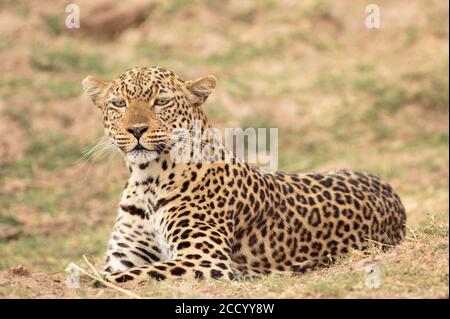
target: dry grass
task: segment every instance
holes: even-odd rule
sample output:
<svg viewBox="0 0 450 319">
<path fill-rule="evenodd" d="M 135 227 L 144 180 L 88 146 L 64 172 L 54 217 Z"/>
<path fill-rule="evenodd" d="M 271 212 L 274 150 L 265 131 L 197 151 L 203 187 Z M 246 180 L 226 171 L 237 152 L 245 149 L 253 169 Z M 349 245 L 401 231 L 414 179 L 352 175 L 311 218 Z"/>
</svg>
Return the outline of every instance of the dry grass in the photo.
<svg viewBox="0 0 450 319">
<path fill-rule="evenodd" d="M 372 250 L 369 257 L 354 254 L 334 267 L 293 278 L 271 277 L 261 280 L 232 283 L 218 282 L 180 282 L 152 283 L 135 291 L 138 295 L 150 297 L 448 297 L 448 183 L 449 179 L 448 108 L 448 5 L 443 1 L 378 1 L 382 11 L 382 30 L 369 30 L 363 27 L 364 7 L 352 2 L 298 1 L 197 1 L 195 5 L 184 1 L 168 1 L 151 8 L 145 21 L 132 15 L 140 10 L 119 8 L 109 15 L 128 14 L 125 25 L 109 34 L 69 31 L 62 26 L 65 1 L 2 1 L 0 7 L 0 203 L 0 297 L 122 297 L 112 290 L 91 287 L 86 279 L 79 290 L 66 289 L 62 274 L 48 275 L 63 270 L 71 262 L 83 265 L 82 254 L 89 254 L 100 264 L 114 219 L 119 193 L 128 175 L 119 156 L 109 159 L 107 155 L 94 161 L 78 160 L 102 134 L 100 114 L 81 93 L 80 79 L 91 73 L 107 80 L 129 67 L 139 65 L 161 65 L 172 69 L 187 79 L 211 73 L 219 78 L 219 87 L 206 106 L 209 118 L 220 127 L 279 127 L 279 165 L 282 170 L 303 171 L 349 168 L 375 172 L 389 180 L 402 197 L 408 213 L 408 224 L 416 230 L 405 243 L 387 253 Z M 381 289 L 365 289 L 363 265 L 374 260 L 381 267 L 382 281 Z M 22 264 L 31 276 L 20 276 L 9 272 Z M 87 7 L 83 7 L 86 19 L 93 19 Z M 91 1 L 80 1 L 81 7 L 90 5 Z"/>
</svg>

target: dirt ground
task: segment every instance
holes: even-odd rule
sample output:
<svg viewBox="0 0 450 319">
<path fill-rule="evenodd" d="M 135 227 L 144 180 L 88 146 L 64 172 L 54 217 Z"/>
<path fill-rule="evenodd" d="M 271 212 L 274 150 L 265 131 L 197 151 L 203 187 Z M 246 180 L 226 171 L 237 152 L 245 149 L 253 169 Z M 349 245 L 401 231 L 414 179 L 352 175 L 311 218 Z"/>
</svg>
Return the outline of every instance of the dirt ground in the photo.
<svg viewBox="0 0 450 319">
<path fill-rule="evenodd" d="M 124 5 L 110 0 L 92 1 L 80 0 L 81 17 L 79 29 L 67 29 L 64 24 L 67 14 L 64 7 L 72 1 L 44 1 L 3 0 L 0 6 L 0 298 L 120 298 L 129 296 L 109 288 L 97 288 L 84 276 L 79 289 L 67 289 L 65 268 L 72 262 L 88 270 L 81 255 L 87 254 L 100 266 L 115 216 L 120 192 L 128 176 L 120 155 L 95 152 L 83 157 L 102 137 L 101 115 L 81 91 L 81 80 L 90 73 L 108 81 L 129 67 L 159 65 L 171 69 L 187 80 L 213 73 L 220 83 L 205 107 L 209 119 L 219 127 L 275 127 L 279 129 L 279 169 L 293 172 L 322 171 L 346 168 L 373 172 L 386 178 L 399 193 L 406 207 L 410 231 L 406 242 L 385 254 L 374 247 L 366 257 L 355 252 L 332 267 L 293 278 L 270 276 L 263 280 L 228 283 L 219 281 L 150 283 L 144 287 L 129 287 L 138 296 L 153 298 L 272 297 L 306 298 L 405 297 L 448 298 L 449 131 L 448 36 L 448 3 L 439 0 L 397 1 L 377 0 L 380 9 L 381 29 L 365 28 L 365 3 L 352 1 L 237 1 L 131 1 Z M 381 274 L 381 288 L 371 290 L 365 286 L 366 270 L 369 265 L 378 267 Z"/>
</svg>

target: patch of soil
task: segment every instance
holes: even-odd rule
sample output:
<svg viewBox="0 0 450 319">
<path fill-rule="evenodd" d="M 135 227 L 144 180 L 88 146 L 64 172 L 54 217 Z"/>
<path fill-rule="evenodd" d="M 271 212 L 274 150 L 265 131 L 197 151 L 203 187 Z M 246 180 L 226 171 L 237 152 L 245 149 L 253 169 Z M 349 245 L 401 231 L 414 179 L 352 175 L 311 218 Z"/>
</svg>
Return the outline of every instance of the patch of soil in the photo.
<svg viewBox="0 0 450 319">
<path fill-rule="evenodd" d="M 102 128 L 101 121 L 101 111 L 93 105 L 89 98 L 84 95 L 82 95 L 69 99 L 53 101 L 46 105 L 46 114 L 41 116 L 35 121 L 33 121 L 33 129 L 37 131 L 53 132 L 62 131 L 81 142 L 88 141 L 94 142 Z M 81 81 L 80 83 L 80 91 L 81 89 Z"/>
<path fill-rule="evenodd" d="M 15 36 L 17 33 L 22 27 L 24 23 L 23 18 L 5 11 L 4 11 L 0 13 L 0 36 Z"/>
<path fill-rule="evenodd" d="M 36 274 L 32 274 L 28 269 L 23 266 L 19 266 L 11 269 L 12 270 L 0 272 L 0 297 L 6 298 L 72 298 L 76 297 L 75 291 L 71 289 L 67 289 L 64 282 L 64 278 L 59 274 L 44 274 L 40 273 Z"/>
<path fill-rule="evenodd" d="M 6 79 L 6 75 L 16 76 L 18 74 L 25 75 L 23 74 L 28 74 L 32 72 L 30 62 L 31 51 L 27 48 L 19 48 L 13 51 L 6 51 L 0 53 L 0 72 Z"/>
<path fill-rule="evenodd" d="M 66 31 L 76 35 L 80 34 L 84 36 L 93 37 L 99 39 L 108 40 L 113 38 L 124 31 L 129 28 L 138 26 L 147 19 L 157 4 L 157 1 L 149 0 L 141 1 L 135 0 L 124 2 L 120 2 L 108 0 L 103 0 L 99 1 L 77 1 L 83 13 L 79 29 L 66 29 Z"/>
</svg>

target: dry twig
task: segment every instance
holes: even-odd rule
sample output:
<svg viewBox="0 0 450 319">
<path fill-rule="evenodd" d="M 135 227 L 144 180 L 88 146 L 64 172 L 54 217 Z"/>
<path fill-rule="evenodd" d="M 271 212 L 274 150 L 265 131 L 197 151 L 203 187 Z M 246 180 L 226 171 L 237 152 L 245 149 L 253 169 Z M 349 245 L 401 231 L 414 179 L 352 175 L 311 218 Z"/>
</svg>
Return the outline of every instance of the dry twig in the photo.
<svg viewBox="0 0 450 319">
<path fill-rule="evenodd" d="M 79 266 L 75 264 L 74 264 L 78 269 L 81 272 L 87 276 L 102 283 L 105 286 L 120 292 L 128 296 L 129 297 L 137 299 L 143 299 L 140 296 L 133 293 L 129 291 L 104 280 L 92 264 L 84 254 L 83 256 L 84 260 L 88 267 L 93 271 L 94 275 L 91 274 L 84 269 Z"/>
</svg>

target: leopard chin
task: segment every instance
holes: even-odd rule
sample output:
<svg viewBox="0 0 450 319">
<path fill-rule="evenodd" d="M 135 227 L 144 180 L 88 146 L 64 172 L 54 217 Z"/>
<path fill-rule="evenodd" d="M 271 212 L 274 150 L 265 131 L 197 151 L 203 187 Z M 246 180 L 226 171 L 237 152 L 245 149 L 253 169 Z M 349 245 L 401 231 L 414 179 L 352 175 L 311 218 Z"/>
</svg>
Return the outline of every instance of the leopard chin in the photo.
<svg viewBox="0 0 450 319">
<path fill-rule="evenodd" d="M 156 151 L 154 151 L 143 149 L 136 150 L 136 149 L 126 153 L 126 158 L 130 164 L 137 165 L 141 164 L 142 163 L 147 163 L 152 161 L 158 158 L 160 154 Z"/>
</svg>

